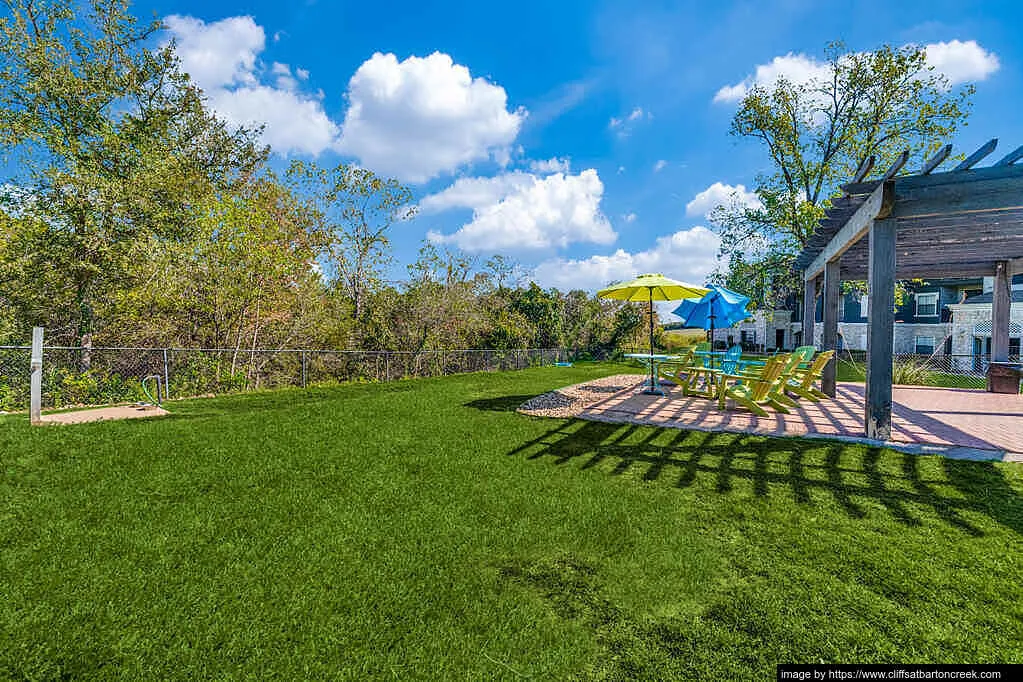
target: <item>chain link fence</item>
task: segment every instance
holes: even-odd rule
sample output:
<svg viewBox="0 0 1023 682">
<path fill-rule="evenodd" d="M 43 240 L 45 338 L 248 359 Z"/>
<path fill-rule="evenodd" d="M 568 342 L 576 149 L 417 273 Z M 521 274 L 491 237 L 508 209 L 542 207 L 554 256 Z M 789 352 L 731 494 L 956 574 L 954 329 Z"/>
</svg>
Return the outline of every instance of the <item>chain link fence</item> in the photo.
<svg viewBox="0 0 1023 682">
<path fill-rule="evenodd" d="M 984 355 L 926 354 L 896 354 L 894 358 L 893 371 L 894 384 L 982 389 L 986 387 L 990 358 Z M 862 351 L 852 351 L 844 350 L 839 352 L 839 362 L 845 364 L 848 380 L 861 380 L 865 373 L 866 353 Z M 1009 363 L 1020 363 L 1020 355 L 1009 356 Z"/>
<path fill-rule="evenodd" d="M 177 398 L 285 387 L 304 387 L 318 384 L 366 381 L 390 381 L 404 378 L 437 376 L 470 372 L 515 370 L 564 362 L 570 353 L 562 349 L 456 350 L 410 352 L 279 349 L 266 350 L 95 347 L 89 350 L 73 347 L 44 347 L 42 407 L 58 408 L 73 405 L 91 405 L 150 401 L 142 385 L 144 378 L 156 375 L 164 389 L 164 396 Z M 30 346 L 0 346 L 0 410 L 11 411 L 27 409 L 30 389 Z M 155 395 L 155 381 L 146 386 Z"/>
</svg>

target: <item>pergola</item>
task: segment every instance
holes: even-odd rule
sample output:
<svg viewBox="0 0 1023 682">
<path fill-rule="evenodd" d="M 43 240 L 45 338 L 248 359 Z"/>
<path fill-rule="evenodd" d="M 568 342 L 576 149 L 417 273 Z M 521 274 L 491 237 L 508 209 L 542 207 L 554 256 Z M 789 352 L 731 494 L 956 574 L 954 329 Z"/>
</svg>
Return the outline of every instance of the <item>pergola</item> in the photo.
<svg viewBox="0 0 1023 682">
<path fill-rule="evenodd" d="M 993 276 L 992 362 L 1008 361 L 1012 273 L 1023 272 L 1023 164 L 1013 165 L 1023 157 L 1022 146 L 989 167 L 973 168 L 996 148 L 997 140 L 991 140 L 948 172 L 932 172 L 951 154 L 951 144 L 944 147 L 913 175 L 898 175 L 910 155 L 906 150 L 878 179 L 864 180 L 874 165 L 873 157 L 862 163 L 851 182 L 842 186 L 843 196 L 835 199 L 796 260 L 796 268 L 804 273 L 803 339 L 812 340 L 817 294 L 823 288 L 823 349 L 837 348 L 841 280 L 867 280 L 868 292 L 867 357 L 865 421 L 867 438 L 889 440 L 891 431 L 895 286 L 896 279 Z M 823 375 L 823 391 L 835 396 L 836 361 L 832 359 Z"/>
</svg>

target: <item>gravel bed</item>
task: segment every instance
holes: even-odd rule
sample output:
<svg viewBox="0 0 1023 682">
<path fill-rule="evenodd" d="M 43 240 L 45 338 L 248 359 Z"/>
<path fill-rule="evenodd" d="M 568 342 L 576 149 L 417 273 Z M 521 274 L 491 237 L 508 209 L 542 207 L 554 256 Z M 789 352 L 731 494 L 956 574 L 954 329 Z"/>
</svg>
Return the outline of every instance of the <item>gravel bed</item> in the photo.
<svg viewBox="0 0 1023 682">
<path fill-rule="evenodd" d="M 530 399 L 518 407 L 518 412 L 534 416 L 555 417 L 574 417 L 587 408 L 607 398 L 616 393 L 634 388 L 644 380 L 645 375 L 635 374 L 620 374 L 590 381 L 552 391 Z"/>
</svg>

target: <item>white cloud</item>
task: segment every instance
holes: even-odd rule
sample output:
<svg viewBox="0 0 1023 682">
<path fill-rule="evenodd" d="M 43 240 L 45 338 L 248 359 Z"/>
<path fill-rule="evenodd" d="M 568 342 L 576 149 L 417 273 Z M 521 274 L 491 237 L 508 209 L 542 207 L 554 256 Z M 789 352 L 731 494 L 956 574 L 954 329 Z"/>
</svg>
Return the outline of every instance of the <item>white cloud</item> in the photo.
<svg viewBox="0 0 1023 682">
<path fill-rule="evenodd" d="M 743 183 L 733 186 L 719 182 L 715 182 L 704 190 L 698 193 L 686 206 L 686 216 L 691 217 L 703 216 L 709 219 L 710 214 L 719 206 L 729 204 L 734 197 L 747 206 L 753 208 L 762 206 L 756 193 L 747 190 Z"/>
<path fill-rule="evenodd" d="M 451 186 L 452 194 L 444 197 L 446 191 L 423 200 L 432 208 L 455 205 L 457 200 L 467 205 L 475 192 L 473 219 L 453 234 L 444 235 L 432 231 L 429 236 L 433 241 L 453 243 L 466 251 L 477 252 L 521 251 L 564 247 L 571 243 L 586 242 L 601 244 L 612 244 L 617 236 L 600 210 L 603 186 L 595 169 L 587 169 L 576 175 L 557 173 L 542 178 L 532 177 L 528 184 L 521 184 L 521 173 L 511 174 L 513 179 L 500 176 L 470 185 L 468 181 Z M 505 195 L 496 202 L 491 200 L 503 191 Z"/>
<path fill-rule="evenodd" d="M 637 214 L 633 212 L 624 215 L 623 220 L 628 224 L 634 223 L 637 218 Z"/>
<path fill-rule="evenodd" d="M 932 43 L 925 46 L 928 64 L 946 76 L 952 84 L 976 80 L 983 80 L 1001 67 L 998 58 L 993 52 L 985 51 L 975 40 L 965 41 L 954 40 L 947 42 Z"/>
<path fill-rule="evenodd" d="M 278 62 L 274 62 L 271 69 L 271 73 L 276 77 L 276 84 L 278 88 L 291 91 L 297 89 L 298 85 L 296 78 L 292 75 L 290 67 L 286 64 Z"/>
<path fill-rule="evenodd" d="M 664 169 L 668 164 L 666 160 L 661 159 L 657 161 L 654 165 L 653 170 L 654 173 L 657 173 Z"/>
<path fill-rule="evenodd" d="M 497 203 L 514 192 L 522 190 L 532 185 L 537 180 L 534 175 L 520 171 L 489 177 L 473 177 L 459 178 L 452 185 L 437 193 L 426 196 L 419 203 L 419 211 L 426 214 L 439 212 L 455 208 L 465 208 L 480 209 Z"/>
<path fill-rule="evenodd" d="M 715 267 L 720 240 L 715 233 L 703 226 L 698 226 L 658 238 L 652 248 L 634 254 L 621 249 L 608 256 L 596 255 L 585 259 L 575 260 L 557 258 L 545 261 L 536 267 L 533 274 L 536 281 L 544 287 L 556 287 L 563 290 L 576 289 L 594 291 L 604 287 L 613 281 L 627 280 L 643 273 L 661 273 L 669 277 L 694 284 L 702 284 Z"/>
<path fill-rule="evenodd" d="M 336 140 L 338 128 L 325 112 L 319 100 L 304 96 L 299 93 L 263 85 L 227 91 L 216 91 L 210 95 L 210 101 L 215 110 L 228 121 L 235 124 L 252 126 L 265 123 L 263 140 L 279 153 L 299 152 L 315 155 L 329 148 Z"/>
<path fill-rule="evenodd" d="M 564 173 L 568 173 L 570 169 L 570 160 L 567 158 L 561 158 L 555 157 L 550 159 L 537 161 L 530 161 L 529 166 L 530 170 L 535 173 L 545 174 L 559 172 Z"/>
<path fill-rule="evenodd" d="M 742 81 L 734 85 L 722 87 L 715 95 L 714 102 L 733 102 L 741 100 L 754 85 L 770 87 L 781 77 L 796 83 L 803 83 L 817 79 L 826 78 L 829 68 L 826 63 L 818 62 L 815 58 L 802 54 L 795 54 L 790 52 L 787 55 L 776 57 L 768 63 L 756 66 L 754 73 L 748 76 Z"/>
<path fill-rule="evenodd" d="M 629 136 L 640 122 L 651 119 L 653 115 L 638 106 L 632 109 L 630 113 L 621 117 L 611 117 L 609 121 L 608 128 L 613 131 L 620 138 L 624 138 Z"/>
<path fill-rule="evenodd" d="M 804 83 L 827 78 L 830 71 L 829 65 L 811 56 L 791 53 L 776 57 L 766 64 L 757 65 L 752 73 L 738 83 L 720 88 L 714 96 L 714 102 L 738 102 L 755 86 L 771 87 L 781 76 L 794 83 Z M 975 40 L 965 41 L 954 40 L 923 45 L 928 65 L 946 76 L 952 85 L 964 82 L 982 80 L 999 69 L 1000 65 L 997 55 L 984 49 Z"/>
<path fill-rule="evenodd" d="M 265 34 L 263 28 L 256 23 L 251 16 L 241 16 L 231 17 L 209 24 L 191 16 L 171 15 L 163 20 L 176 42 L 176 50 L 183 68 L 202 89 L 209 90 L 235 84 L 250 84 L 256 82 L 254 72 L 258 55 L 265 48 Z"/>
<path fill-rule="evenodd" d="M 423 182 L 468 163 L 492 158 L 506 164 L 510 157 L 509 147 L 515 139 L 526 115 L 525 110 L 508 111 L 505 89 L 482 78 L 473 78 L 468 68 L 455 63 L 447 54 L 436 52 L 425 58 L 412 56 L 400 62 L 395 55 L 377 53 L 361 65 L 349 82 L 348 94 L 349 108 L 342 126 L 342 134 L 338 149 L 359 159 L 360 163 L 373 170 L 409 182 Z"/>
<path fill-rule="evenodd" d="M 266 46 L 265 31 L 250 16 L 237 16 L 210 23 L 188 16 L 172 15 L 165 18 L 168 30 L 175 41 L 182 68 L 206 94 L 211 107 L 231 125 L 264 126 L 263 141 L 280 154 L 297 152 L 315 155 L 333 146 L 337 140 L 339 129 L 326 113 L 319 98 L 301 93 L 288 65 L 275 62 L 266 70 L 257 59 Z M 307 78 L 308 72 L 298 69 L 299 80 Z M 263 74 L 272 80 L 272 85 L 261 82 Z"/>
</svg>

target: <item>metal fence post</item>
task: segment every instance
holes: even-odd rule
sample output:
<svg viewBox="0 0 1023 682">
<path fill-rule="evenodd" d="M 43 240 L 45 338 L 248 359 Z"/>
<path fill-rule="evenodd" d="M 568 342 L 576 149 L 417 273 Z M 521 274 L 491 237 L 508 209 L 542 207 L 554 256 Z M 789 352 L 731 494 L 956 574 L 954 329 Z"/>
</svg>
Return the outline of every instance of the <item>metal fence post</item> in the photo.
<svg viewBox="0 0 1023 682">
<path fill-rule="evenodd" d="M 301 350 L 301 367 L 302 387 L 305 388 L 307 387 L 307 354 L 305 350 Z"/>
<path fill-rule="evenodd" d="M 165 348 L 163 350 L 164 387 L 164 400 L 169 400 L 169 362 L 168 353 L 169 349 Z"/>
<path fill-rule="evenodd" d="M 34 327 L 32 333 L 32 344 L 30 360 L 31 377 L 30 382 L 30 423 L 35 424 L 41 423 L 41 404 L 43 337 L 44 331 L 42 327 Z"/>
</svg>

